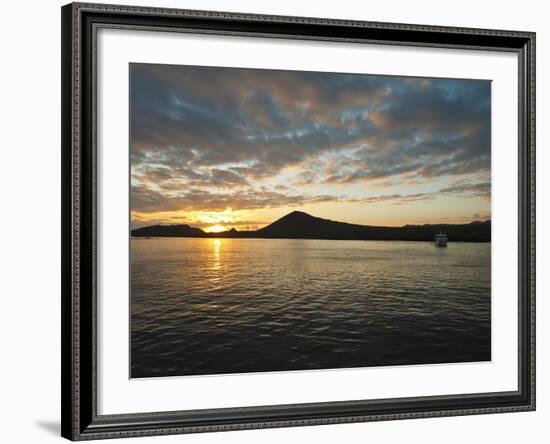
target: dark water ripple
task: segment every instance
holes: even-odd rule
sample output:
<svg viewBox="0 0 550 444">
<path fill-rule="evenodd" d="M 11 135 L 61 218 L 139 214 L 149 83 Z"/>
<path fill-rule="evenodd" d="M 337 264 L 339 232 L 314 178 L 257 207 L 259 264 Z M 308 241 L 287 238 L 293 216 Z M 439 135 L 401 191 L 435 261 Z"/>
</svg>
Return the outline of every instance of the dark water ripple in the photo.
<svg viewBox="0 0 550 444">
<path fill-rule="evenodd" d="M 413 242 L 180 238 L 176 239 L 132 239 L 131 306 L 131 377 L 141 377 L 356 367 L 386 365 L 460 362 L 490 360 L 490 244 L 451 243 L 447 249 L 435 248 L 431 243 Z"/>
</svg>

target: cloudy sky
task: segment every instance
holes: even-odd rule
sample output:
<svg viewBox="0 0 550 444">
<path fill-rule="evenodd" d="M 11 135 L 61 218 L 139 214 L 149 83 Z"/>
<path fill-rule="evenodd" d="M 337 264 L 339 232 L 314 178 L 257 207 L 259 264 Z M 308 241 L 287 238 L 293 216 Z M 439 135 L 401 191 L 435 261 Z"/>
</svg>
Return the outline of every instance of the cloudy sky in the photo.
<svg viewBox="0 0 550 444">
<path fill-rule="evenodd" d="M 372 75 L 143 64 L 130 64 L 130 97 L 131 214 L 133 227 L 154 224 L 187 223 L 209 231 L 257 229 L 294 210 L 301 210 L 320 217 L 361 224 L 397 226 L 428 223 L 463 223 L 490 218 L 491 81 L 417 78 Z"/>
</svg>

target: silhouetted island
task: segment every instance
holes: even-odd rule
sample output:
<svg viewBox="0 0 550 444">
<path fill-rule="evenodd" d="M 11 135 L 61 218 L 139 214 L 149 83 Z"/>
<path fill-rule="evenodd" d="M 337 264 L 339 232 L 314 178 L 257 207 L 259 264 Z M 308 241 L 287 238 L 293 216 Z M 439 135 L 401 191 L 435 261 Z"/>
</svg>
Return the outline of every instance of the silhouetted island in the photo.
<svg viewBox="0 0 550 444">
<path fill-rule="evenodd" d="M 435 234 L 441 231 L 447 234 L 450 242 L 491 242 L 491 221 L 477 221 L 467 224 L 439 224 L 407 225 L 399 227 L 368 226 L 335 221 L 316 217 L 300 211 L 294 211 L 265 227 L 255 231 L 239 231 L 234 228 L 228 231 L 216 233 L 208 233 L 199 228 L 183 224 L 175 225 L 157 225 L 138 228 L 131 231 L 132 237 L 192 237 L 215 238 L 263 238 L 357 240 L 392 240 L 415 241 L 433 241 Z"/>
</svg>

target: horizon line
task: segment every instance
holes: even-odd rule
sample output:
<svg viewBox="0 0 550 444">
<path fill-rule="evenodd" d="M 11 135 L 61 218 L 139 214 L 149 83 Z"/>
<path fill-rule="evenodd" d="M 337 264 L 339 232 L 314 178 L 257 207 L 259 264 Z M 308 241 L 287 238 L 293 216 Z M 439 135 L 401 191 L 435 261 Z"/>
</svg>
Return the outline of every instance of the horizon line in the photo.
<svg viewBox="0 0 550 444">
<path fill-rule="evenodd" d="M 369 225 L 343 221 L 315 216 L 300 210 L 294 210 L 273 221 L 267 223 L 263 226 L 254 230 L 239 230 L 233 226 L 226 230 L 215 232 L 209 232 L 198 226 L 194 226 L 189 223 L 184 222 L 178 223 L 160 223 L 133 228 L 130 230 L 133 231 L 144 228 L 157 227 L 168 227 L 187 226 L 187 227 L 200 230 L 206 234 L 221 234 L 233 231 L 241 233 L 253 233 L 269 226 L 280 220 L 293 214 L 301 214 L 315 219 L 363 227 L 382 228 L 403 228 L 413 226 L 436 226 L 445 225 L 452 226 L 490 223 L 492 219 L 474 219 L 470 222 L 458 223 L 435 222 L 425 223 L 409 223 L 397 226 L 377 225 Z"/>
</svg>

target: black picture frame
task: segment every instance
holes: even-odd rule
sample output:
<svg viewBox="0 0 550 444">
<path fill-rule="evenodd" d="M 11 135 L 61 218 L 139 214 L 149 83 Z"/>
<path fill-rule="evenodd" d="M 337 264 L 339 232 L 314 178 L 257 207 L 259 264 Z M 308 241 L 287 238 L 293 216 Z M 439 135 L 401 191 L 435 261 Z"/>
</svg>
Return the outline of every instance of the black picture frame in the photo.
<svg viewBox="0 0 550 444">
<path fill-rule="evenodd" d="M 535 410 L 535 32 L 525 32 L 295 17 L 288 17 L 96 4 L 73 3 L 62 7 L 62 80 L 62 332 L 62 436 L 71 440 L 80 440 L 276 427 L 524 411 Z M 519 203 L 519 260 L 518 391 L 456 395 L 238 408 L 108 415 L 97 415 L 96 344 L 96 140 L 95 133 L 96 111 L 95 70 L 96 32 L 100 27 L 267 37 L 400 45 L 512 52 L 517 55 L 519 70 L 519 136 L 518 143 L 519 177 L 518 189 Z"/>
</svg>

